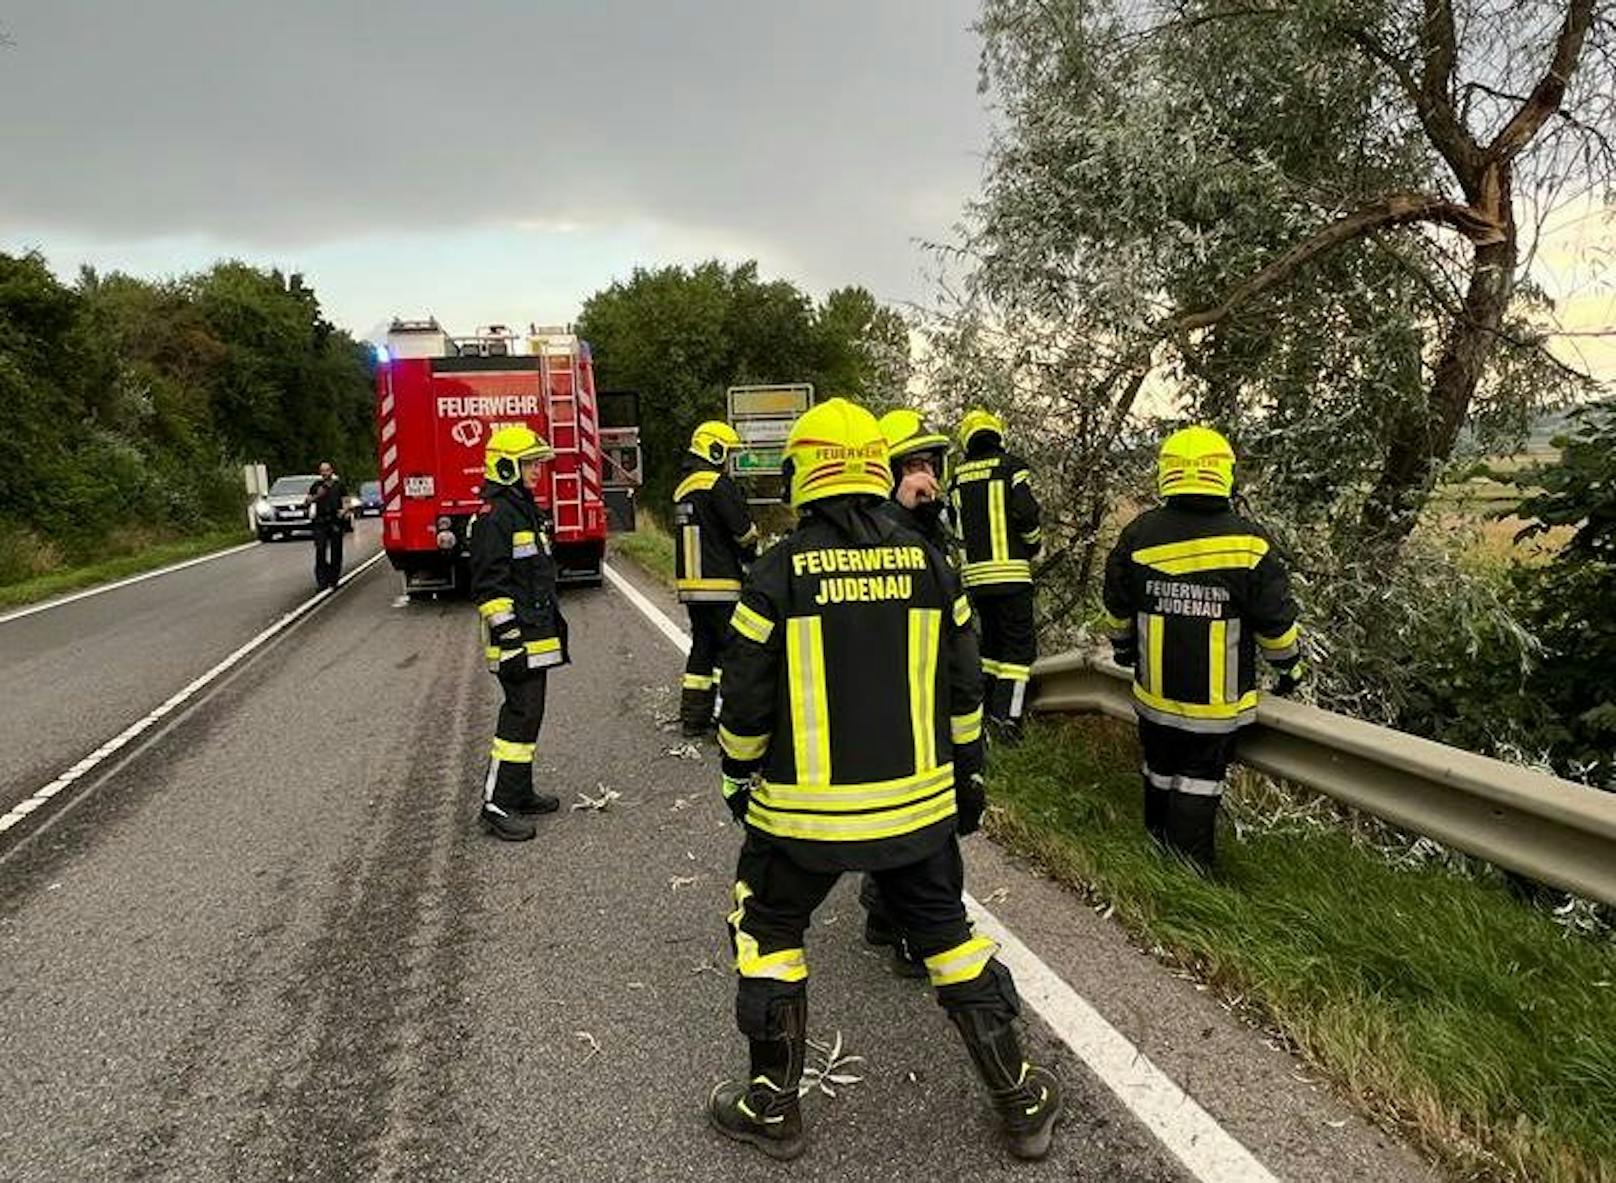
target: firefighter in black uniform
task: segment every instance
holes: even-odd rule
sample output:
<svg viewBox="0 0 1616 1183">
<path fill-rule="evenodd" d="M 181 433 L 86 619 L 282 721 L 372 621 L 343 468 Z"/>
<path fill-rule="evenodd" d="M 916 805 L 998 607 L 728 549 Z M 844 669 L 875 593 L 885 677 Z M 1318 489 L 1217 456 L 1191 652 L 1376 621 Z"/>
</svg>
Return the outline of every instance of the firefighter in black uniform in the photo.
<svg viewBox="0 0 1616 1183">
<path fill-rule="evenodd" d="M 1158 489 L 1166 502 L 1126 525 L 1107 561 L 1104 588 L 1106 623 L 1118 663 L 1134 669 L 1133 691 L 1143 757 L 1145 825 L 1154 839 L 1206 870 L 1213 866 L 1215 821 L 1233 743 L 1240 728 L 1254 720 L 1257 706 L 1255 659 L 1258 652 L 1281 673 L 1275 691 L 1289 695 L 1303 675 L 1295 604 L 1290 594 L 1286 566 L 1269 534 L 1231 508 L 1235 458 L 1227 439 L 1208 427 L 1194 426 L 1171 435 L 1162 446 L 1158 464 Z"/>
<path fill-rule="evenodd" d="M 729 919 L 738 977 L 737 1020 L 750 1045 L 750 1070 L 743 1079 L 719 1083 L 709 1097 L 709 1120 L 723 1133 L 785 1160 L 805 1148 L 798 1094 L 806 1047 L 806 933 L 814 910 L 846 870 L 873 873 L 896 923 L 923 957 L 940 1002 L 962 1034 L 1004 1124 L 1011 1151 L 1033 1159 L 1046 1154 L 1062 1097 L 1056 1076 L 1025 1061 L 1014 1021 L 1019 1006 L 1012 977 L 995 956 L 995 942 L 973 934 L 962 902 L 963 868 L 956 834 L 973 832 L 983 814 L 980 675 L 969 605 L 943 557 L 881 508 L 892 482 L 885 441 L 873 416 L 843 399 L 833 399 L 805 413 L 791 429 L 784 466 L 791 504 L 802 513 L 793 534 L 758 559 L 733 614 L 733 639 L 724 669 L 720 737 L 725 801 L 746 828 Z"/>
<path fill-rule="evenodd" d="M 742 442 L 732 426 L 721 421 L 707 421 L 696 427 L 683 460 L 683 476 L 674 493 L 674 523 L 676 594 L 688 609 L 691 627 L 691 646 L 682 682 L 680 718 L 682 733 L 689 738 L 703 734 L 712 728 L 723 647 L 734 603 L 739 599 L 745 565 L 756 557 L 758 534 L 741 491 L 725 471 L 726 458 Z"/>
<path fill-rule="evenodd" d="M 1041 548 L 1040 508 L 1030 486 L 1030 473 L 1023 460 L 1003 450 L 1004 428 L 999 418 L 984 410 L 972 410 L 963 418 L 958 437 L 965 454 L 951 480 L 950 497 L 963 546 L 962 579 L 981 623 L 986 719 L 993 732 L 1012 740 L 1019 732 L 1036 645 L 1031 561 Z"/>
<path fill-rule="evenodd" d="M 883 415 L 878 423 L 888 446 L 894 484 L 892 495 L 882 508 L 896 522 L 921 534 L 953 565 L 955 544 L 943 520 L 944 501 L 942 496 L 949 442 L 947 436 L 933 429 L 919 412 L 905 407 Z M 911 949 L 888 915 L 874 876 L 864 875 L 858 898 L 866 913 L 864 935 L 867 944 L 894 950 L 893 968 L 901 977 L 925 977 L 924 961 Z"/>
<path fill-rule="evenodd" d="M 503 426 L 490 437 L 485 456 L 484 507 L 473 521 L 470 538 L 472 595 L 479 608 L 489 669 L 498 675 L 504 698 L 497 722 L 481 810 L 482 821 L 497 838 L 510 841 L 531 840 L 537 831 L 531 817 L 558 809 L 557 797 L 534 792 L 532 771 L 536 742 L 544 715 L 548 669 L 566 662 L 565 629 L 556 598 L 556 569 L 551 556 L 550 521 L 533 497 L 543 463 L 554 455 L 548 443 L 526 426 Z"/>
</svg>

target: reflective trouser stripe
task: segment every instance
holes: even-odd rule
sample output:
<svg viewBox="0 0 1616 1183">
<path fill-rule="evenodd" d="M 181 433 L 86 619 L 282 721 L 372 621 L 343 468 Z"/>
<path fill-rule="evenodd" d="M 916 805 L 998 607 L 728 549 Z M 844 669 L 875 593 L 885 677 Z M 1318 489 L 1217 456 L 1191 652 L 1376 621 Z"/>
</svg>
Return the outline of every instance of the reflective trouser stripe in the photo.
<svg viewBox="0 0 1616 1183">
<path fill-rule="evenodd" d="M 787 679 L 793 727 L 795 769 L 797 782 L 803 784 L 823 784 L 831 781 L 830 736 L 822 622 L 819 617 L 796 617 L 788 620 L 787 639 Z"/>
<path fill-rule="evenodd" d="M 972 981 L 983 972 L 998 950 L 996 942 L 984 937 L 973 937 L 958 945 L 924 959 L 929 978 L 933 987 L 942 987 Z"/>
<path fill-rule="evenodd" d="M 1167 791 L 1175 791 L 1191 795 L 1210 796 L 1220 796 L 1224 790 L 1224 782 L 1175 774 L 1169 775 L 1154 772 L 1147 766 L 1142 766 L 1143 774 L 1152 787 Z"/>
<path fill-rule="evenodd" d="M 981 664 L 984 671 L 997 678 L 1010 681 L 1025 682 L 1030 679 L 1031 667 L 1014 663 L 1004 662 L 989 658 L 982 658 Z"/>
<path fill-rule="evenodd" d="M 781 950 L 768 954 L 761 954 L 756 940 L 744 930 L 745 902 L 754 894 L 744 881 L 736 881 L 733 892 L 736 907 L 727 917 L 734 935 L 736 953 L 735 968 L 742 977 L 790 982 L 800 982 L 806 980 L 808 973 L 805 950 L 800 947 Z"/>
<path fill-rule="evenodd" d="M 493 760 L 504 763 L 532 763 L 535 755 L 536 744 L 515 742 L 495 737 L 492 744 L 491 755 Z"/>
<path fill-rule="evenodd" d="M 935 768 L 937 762 L 936 678 L 943 612 L 937 609 L 911 609 L 908 614 L 908 652 L 910 705 L 915 769 Z"/>
</svg>

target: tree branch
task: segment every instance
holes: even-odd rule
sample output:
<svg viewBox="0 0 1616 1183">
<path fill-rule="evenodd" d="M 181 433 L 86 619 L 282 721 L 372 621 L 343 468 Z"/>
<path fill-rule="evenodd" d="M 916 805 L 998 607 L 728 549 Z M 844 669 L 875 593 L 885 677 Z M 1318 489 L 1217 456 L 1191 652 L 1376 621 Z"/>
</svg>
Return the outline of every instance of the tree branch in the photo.
<svg viewBox="0 0 1616 1183">
<path fill-rule="evenodd" d="M 1397 193 L 1342 216 L 1235 287 L 1220 304 L 1175 317 L 1167 332 L 1185 333 L 1217 324 L 1243 304 L 1282 282 L 1307 263 L 1353 240 L 1387 227 L 1423 222 L 1450 225 L 1478 246 L 1503 241 L 1506 229 L 1469 206 L 1424 193 Z"/>
<path fill-rule="evenodd" d="M 1593 16 L 1594 0 L 1570 0 L 1564 21 L 1559 31 L 1551 64 L 1530 95 L 1485 151 L 1489 161 L 1509 161 L 1529 144 L 1547 119 L 1559 109 L 1570 79 L 1576 68 Z"/>
<path fill-rule="evenodd" d="M 1474 193 L 1471 182 L 1479 173 L 1480 150 L 1469 130 L 1458 118 L 1444 88 L 1434 85 L 1429 63 L 1418 78 L 1409 63 L 1387 48 L 1374 33 L 1363 26 L 1342 26 L 1346 37 L 1368 57 L 1391 71 L 1403 91 L 1414 106 L 1416 114 L 1427 137 L 1465 187 L 1467 195 Z"/>
</svg>

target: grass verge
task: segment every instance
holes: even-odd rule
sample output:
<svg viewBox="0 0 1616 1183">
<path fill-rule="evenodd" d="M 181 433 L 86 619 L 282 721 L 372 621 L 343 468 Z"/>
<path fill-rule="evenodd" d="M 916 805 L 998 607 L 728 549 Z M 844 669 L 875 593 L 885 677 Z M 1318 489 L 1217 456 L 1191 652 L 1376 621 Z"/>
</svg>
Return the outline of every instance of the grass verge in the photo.
<svg viewBox="0 0 1616 1183">
<path fill-rule="evenodd" d="M 21 606 L 96 585 L 121 579 L 249 541 L 251 536 L 244 528 L 211 532 L 191 538 L 143 545 L 137 549 L 90 564 L 53 571 L 0 586 L 0 608 Z"/>
<path fill-rule="evenodd" d="M 612 535 L 608 543 L 610 553 L 634 563 L 669 589 L 674 588 L 674 545 L 672 537 L 649 514 L 641 513 L 637 519 L 635 532 Z"/>
<path fill-rule="evenodd" d="M 1041 723 L 1018 748 L 995 753 L 989 831 L 1004 845 L 1040 863 L 1057 879 L 1110 903 L 1126 927 L 1275 1027 L 1373 1116 L 1472 1178 L 1578 1183 L 1616 1181 L 1616 943 L 1575 937 L 1514 900 L 1501 886 L 1428 868 L 1397 868 L 1335 831 L 1220 833 L 1219 873 L 1208 881 L 1154 850 L 1143 834 L 1136 750 L 1130 730 L 1105 720 Z"/>
</svg>

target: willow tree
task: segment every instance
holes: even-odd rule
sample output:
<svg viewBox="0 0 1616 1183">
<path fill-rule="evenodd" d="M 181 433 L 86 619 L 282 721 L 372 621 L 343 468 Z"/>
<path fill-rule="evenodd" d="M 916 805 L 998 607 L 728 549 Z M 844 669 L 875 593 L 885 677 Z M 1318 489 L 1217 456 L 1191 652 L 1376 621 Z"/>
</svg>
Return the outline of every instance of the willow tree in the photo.
<svg viewBox="0 0 1616 1183">
<path fill-rule="evenodd" d="M 979 197 L 952 252 L 961 275 L 949 314 L 932 325 L 942 391 L 990 390 L 1060 470 L 1056 490 L 1072 558 L 1086 579 L 1117 460 L 1127 454 L 1142 409 L 1163 408 L 1220 422 L 1250 459 L 1246 476 L 1342 544 L 1384 552 L 1407 536 L 1468 425 L 1485 441 L 1520 431 L 1533 410 L 1583 391 L 1593 380 L 1548 351 L 1554 311 L 1527 271 L 1542 220 L 1569 198 L 1606 195 L 1616 170 L 1606 135 L 1616 115 L 1615 33 L 1607 0 L 983 0 L 981 86 L 1000 117 Z"/>
</svg>

